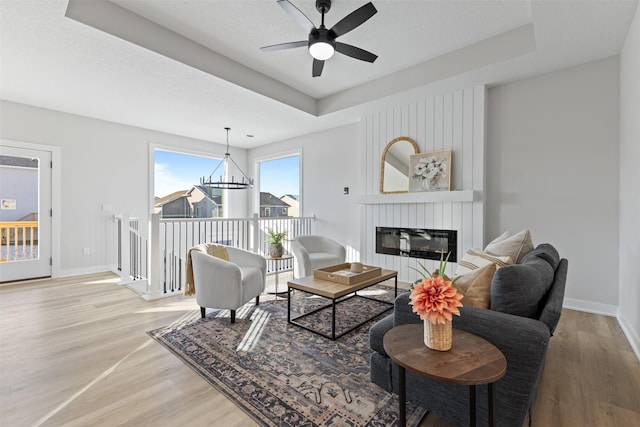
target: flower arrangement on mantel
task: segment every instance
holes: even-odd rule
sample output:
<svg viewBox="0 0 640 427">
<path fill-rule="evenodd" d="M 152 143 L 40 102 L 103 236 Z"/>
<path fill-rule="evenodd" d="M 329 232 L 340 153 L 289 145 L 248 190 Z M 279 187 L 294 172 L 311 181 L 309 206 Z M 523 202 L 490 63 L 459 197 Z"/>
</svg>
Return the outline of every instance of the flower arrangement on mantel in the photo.
<svg viewBox="0 0 640 427">
<path fill-rule="evenodd" d="M 435 350 L 444 351 L 451 349 L 452 330 L 451 326 L 452 320 L 452 315 L 460 315 L 459 307 L 464 305 L 459 301 L 464 297 L 453 285 L 459 276 L 451 280 L 444 274 L 450 253 L 444 261 L 441 256 L 439 268 L 432 275 L 422 264 L 418 263 L 422 270 L 415 270 L 423 276 L 422 280 L 412 285 L 409 304 L 413 306 L 412 311 L 419 315 L 424 322 L 424 341 L 426 346 Z"/>
</svg>

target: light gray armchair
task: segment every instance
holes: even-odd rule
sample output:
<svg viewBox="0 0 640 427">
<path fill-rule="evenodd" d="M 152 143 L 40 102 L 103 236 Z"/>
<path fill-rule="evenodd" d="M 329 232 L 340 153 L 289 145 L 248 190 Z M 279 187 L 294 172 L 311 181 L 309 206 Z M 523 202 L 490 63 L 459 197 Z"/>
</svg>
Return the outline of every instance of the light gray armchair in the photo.
<svg viewBox="0 0 640 427">
<path fill-rule="evenodd" d="M 300 278 L 313 275 L 313 271 L 316 269 L 338 264 L 345 262 L 346 256 L 346 251 L 344 247 L 335 241 L 326 237 L 314 235 L 297 236 L 291 243 L 291 251 L 294 257 L 294 278 Z"/>
<path fill-rule="evenodd" d="M 235 323 L 235 311 L 253 298 L 259 305 L 259 296 L 265 290 L 266 276 L 266 260 L 262 256 L 239 248 L 224 246 L 229 260 L 210 255 L 203 248 L 207 245 L 198 245 L 190 250 L 190 254 L 192 266 L 196 300 L 201 309 L 201 317 L 205 317 L 207 307 L 212 308 L 227 309 L 231 310 L 231 323 Z"/>
</svg>

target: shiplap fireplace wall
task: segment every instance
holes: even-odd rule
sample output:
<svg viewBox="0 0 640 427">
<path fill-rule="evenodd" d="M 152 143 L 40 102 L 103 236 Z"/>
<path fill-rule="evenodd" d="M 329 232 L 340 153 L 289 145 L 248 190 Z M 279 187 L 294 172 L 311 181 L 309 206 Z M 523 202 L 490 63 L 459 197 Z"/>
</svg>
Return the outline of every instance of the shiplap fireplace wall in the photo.
<svg viewBox="0 0 640 427">
<path fill-rule="evenodd" d="M 447 93 L 365 115 L 361 120 L 362 154 L 362 184 L 363 194 L 357 199 L 360 206 L 360 258 L 364 263 L 398 271 L 400 281 L 411 281 L 420 276 L 413 270 L 419 261 L 428 268 L 432 269 L 436 263 L 432 261 L 375 253 L 375 230 L 377 226 L 458 230 L 458 259 L 462 258 L 467 249 L 483 247 L 484 234 L 484 204 L 483 199 L 484 179 L 485 123 L 485 108 L 486 90 L 484 85 Z M 451 192 L 425 192 L 401 194 L 379 194 L 380 180 L 381 155 L 387 143 L 399 136 L 407 136 L 415 140 L 421 153 L 440 150 L 452 149 Z M 457 265 L 453 264 L 446 271 L 452 275 Z"/>
</svg>

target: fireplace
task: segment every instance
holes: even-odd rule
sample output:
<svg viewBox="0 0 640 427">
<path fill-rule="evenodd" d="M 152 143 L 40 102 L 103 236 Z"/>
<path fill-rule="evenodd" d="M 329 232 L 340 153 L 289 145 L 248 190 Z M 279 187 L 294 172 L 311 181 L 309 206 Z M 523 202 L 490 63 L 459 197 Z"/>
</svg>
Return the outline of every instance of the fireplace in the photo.
<svg viewBox="0 0 640 427">
<path fill-rule="evenodd" d="M 457 262 L 457 230 L 444 230 L 386 227 L 376 227 L 376 253 L 425 259 L 440 260 L 443 255 L 445 259 L 448 253 L 450 253 L 449 262 Z"/>
</svg>

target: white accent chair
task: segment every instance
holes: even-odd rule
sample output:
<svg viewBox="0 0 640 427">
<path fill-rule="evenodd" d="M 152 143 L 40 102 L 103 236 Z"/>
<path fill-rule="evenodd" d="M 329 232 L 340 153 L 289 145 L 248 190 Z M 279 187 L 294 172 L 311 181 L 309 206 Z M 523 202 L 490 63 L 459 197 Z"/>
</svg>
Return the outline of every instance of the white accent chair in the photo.
<svg viewBox="0 0 640 427">
<path fill-rule="evenodd" d="M 335 241 L 326 237 L 315 235 L 305 235 L 296 237 L 291 243 L 291 252 L 294 257 L 294 278 L 300 278 L 314 275 L 313 272 L 316 269 L 338 264 L 345 262 L 346 256 L 346 251 L 344 247 Z"/>
<path fill-rule="evenodd" d="M 263 256 L 235 247 L 225 246 L 228 255 L 229 261 L 209 255 L 205 252 L 194 250 L 190 252 L 192 265 L 196 300 L 201 309 L 201 317 L 205 318 L 206 308 L 230 309 L 231 313 L 231 323 L 235 323 L 235 311 L 253 298 L 258 306 L 260 294 L 265 290 L 266 276 L 266 261 Z"/>
</svg>

